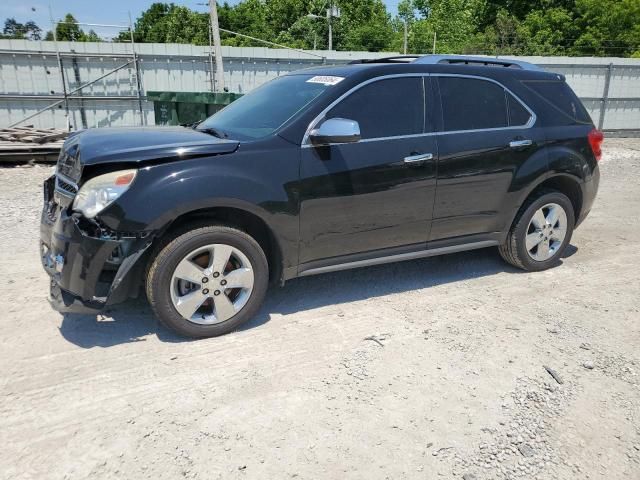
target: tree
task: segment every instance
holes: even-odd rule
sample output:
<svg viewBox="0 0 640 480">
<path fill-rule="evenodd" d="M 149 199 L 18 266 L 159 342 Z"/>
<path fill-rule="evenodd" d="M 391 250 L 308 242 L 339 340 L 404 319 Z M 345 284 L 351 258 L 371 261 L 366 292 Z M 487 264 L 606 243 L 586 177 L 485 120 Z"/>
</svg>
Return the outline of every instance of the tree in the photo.
<svg viewBox="0 0 640 480">
<path fill-rule="evenodd" d="M 83 39 L 82 40 L 82 41 L 89 42 L 101 42 L 102 40 L 96 32 L 92 29 L 90 29 L 88 33 L 85 34 Z"/>
<path fill-rule="evenodd" d="M 24 25 L 16 21 L 15 18 L 7 18 L 5 21 L 3 32 L 4 37 L 9 38 L 23 38 L 24 34 L 25 34 Z"/>
<path fill-rule="evenodd" d="M 577 30 L 580 34 L 573 44 L 573 54 L 590 55 L 629 56 L 640 49 L 640 2 L 636 0 L 575 0 Z"/>
<path fill-rule="evenodd" d="M 84 34 L 72 14 L 68 13 L 65 17 L 63 21 L 59 22 L 56 26 L 56 34 L 57 40 L 62 41 L 82 41 Z"/>
<path fill-rule="evenodd" d="M 6 18 L 4 26 L 2 36 L 4 38 L 19 39 L 40 40 L 42 31 L 35 22 L 29 21 L 24 24 L 18 22 L 13 18 Z"/>
<path fill-rule="evenodd" d="M 280 32 L 274 31 L 269 25 L 267 19 L 268 11 L 266 2 L 258 0 L 245 0 L 240 2 L 234 8 L 229 8 L 226 18 L 220 18 L 221 27 L 231 31 L 242 33 L 246 35 L 271 41 L 278 41 L 277 37 Z M 222 37 L 223 44 L 234 46 L 265 46 L 265 44 L 229 34 L 224 34 Z"/>
<path fill-rule="evenodd" d="M 429 53 L 433 50 L 434 34 L 436 38 L 436 52 L 451 53 L 462 53 L 466 46 L 473 38 L 476 28 L 474 20 L 475 14 L 483 0 L 414 0 L 412 2 L 417 19 L 413 24 L 409 36 L 409 51 L 417 53 Z"/>
<path fill-rule="evenodd" d="M 295 48 L 327 48 L 328 28 L 327 9 L 331 3 L 340 10 L 340 16 L 331 18 L 334 48 L 341 50 L 402 51 L 404 26 L 408 25 L 408 50 L 413 53 L 431 53 L 436 35 L 436 51 L 442 53 L 590 55 L 640 56 L 640 0 L 399 0 L 397 17 L 391 18 L 382 0 L 241 0 L 233 5 L 225 2 L 218 7 L 220 28 Z M 168 42 L 207 45 L 209 41 L 209 13 L 195 11 L 173 3 L 155 2 L 136 19 L 133 35 L 136 42 Z M 92 31 L 84 33 L 69 13 L 56 29 L 59 40 L 98 41 L 99 37 Z M 22 25 L 14 19 L 6 19 L 3 35 L 12 38 L 40 38 L 42 32 L 32 21 Z M 223 32 L 221 36 L 224 45 L 241 46 L 265 46 L 262 41 Z M 130 41 L 130 31 L 120 33 L 116 41 Z M 46 39 L 53 39 L 48 31 Z"/>
<path fill-rule="evenodd" d="M 542 10 L 537 10 L 530 13 L 526 16 L 520 28 L 520 36 L 522 43 L 522 53 L 530 55 L 566 55 L 570 50 L 573 41 L 578 33 L 572 13 L 564 8 L 559 7 Z"/>
<path fill-rule="evenodd" d="M 381 51 L 388 50 L 391 44 L 393 33 L 391 19 L 382 0 L 342 0 L 341 2 L 337 2 L 341 13 L 339 20 L 339 35 L 335 44 L 339 49 L 350 50 Z"/>
<path fill-rule="evenodd" d="M 243 0 L 233 6 L 225 3 L 218 7 L 220 28 L 296 48 L 327 48 L 328 24 L 326 18 L 327 0 Z M 354 49 L 375 51 L 388 48 L 393 34 L 391 20 L 382 0 L 335 0 L 333 4 L 340 8 L 342 16 L 332 18 L 334 45 L 340 49 Z M 167 42 L 207 44 L 209 31 L 208 16 L 171 3 L 153 3 L 135 22 L 134 37 L 137 42 Z M 223 44 L 235 46 L 265 46 L 263 42 L 223 32 L 221 36 Z M 121 41 L 128 41 L 128 32 L 124 32 L 117 38 Z M 320 18 L 308 18 L 309 12 Z"/>
<path fill-rule="evenodd" d="M 41 38 L 42 31 L 40 27 L 34 22 L 33 21 L 29 21 L 25 23 L 25 25 L 26 35 L 28 39 L 33 40 L 40 40 Z"/>
</svg>

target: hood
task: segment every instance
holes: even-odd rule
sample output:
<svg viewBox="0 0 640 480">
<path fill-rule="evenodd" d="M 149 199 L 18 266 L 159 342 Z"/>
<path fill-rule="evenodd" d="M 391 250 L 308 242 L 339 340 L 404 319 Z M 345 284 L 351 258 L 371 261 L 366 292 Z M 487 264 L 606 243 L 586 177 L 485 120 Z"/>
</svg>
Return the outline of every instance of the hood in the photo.
<svg viewBox="0 0 640 480">
<path fill-rule="evenodd" d="M 238 148 L 239 142 L 235 140 L 222 139 L 193 129 L 181 127 L 133 127 L 129 128 L 110 128 L 88 129 L 71 136 L 65 143 L 64 150 L 78 149 L 81 165 L 92 165 L 102 163 L 125 162 L 143 163 L 149 161 L 163 159 L 172 160 L 232 153 Z"/>
</svg>

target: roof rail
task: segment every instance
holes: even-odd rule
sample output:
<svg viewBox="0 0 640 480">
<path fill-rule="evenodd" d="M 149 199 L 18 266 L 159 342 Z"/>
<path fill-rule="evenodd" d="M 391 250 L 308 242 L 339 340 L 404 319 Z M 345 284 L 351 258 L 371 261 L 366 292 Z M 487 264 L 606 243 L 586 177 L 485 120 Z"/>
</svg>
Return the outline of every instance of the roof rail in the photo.
<svg viewBox="0 0 640 480">
<path fill-rule="evenodd" d="M 349 62 L 349 64 L 393 63 L 439 64 L 467 65 L 476 66 L 488 66 L 495 67 L 516 68 L 526 70 L 531 70 L 542 71 L 542 68 L 531 63 L 517 60 L 507 59 L 500 59 L 493 57 L 481 56 L 443 55 L 398 55 L 381 58 L 356 60 Z"/>
<path fill-rule="evenodd" d="M 350 64 L 356 64 L 379 63 L 410 63 L 422 57 L 422 55 L 397 55 L 393 56 L 371 59 L 363 59 L 355 60 L 348 63 Z"/>
<path fill-rule="evenodd" d="M 460 64 L 476 66 L 489 66 L 511 68 L 517 68 L 525 70 L 535 70 L 540 71 L 544 69 L 531 63 L 517 60 L 507 59 L 498 59 L 493 57 L 477 56 L 445 55 L 425 55 L 416 59 L 413 63 L 422 64 Z"/>
</svg>

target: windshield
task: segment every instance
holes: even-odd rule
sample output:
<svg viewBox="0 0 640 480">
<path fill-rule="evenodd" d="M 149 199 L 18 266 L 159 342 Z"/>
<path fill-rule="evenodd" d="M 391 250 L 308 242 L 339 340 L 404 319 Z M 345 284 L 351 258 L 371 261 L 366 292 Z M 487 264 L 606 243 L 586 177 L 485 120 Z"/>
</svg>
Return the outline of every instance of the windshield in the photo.
<svg viewBox="0 0 640 480">
<path fill-rule="evenodd" d="M 198 125 L 197 130 L 210 130 L 220 133 L 224 136 L 240 139 L 257 139 L 271 134 L 328 88 L 343 79 L 339 77 L 331 77 L 307 75 L 290 75 L 277 78 L 255 89 L 224 108 Z"/>
</svg>

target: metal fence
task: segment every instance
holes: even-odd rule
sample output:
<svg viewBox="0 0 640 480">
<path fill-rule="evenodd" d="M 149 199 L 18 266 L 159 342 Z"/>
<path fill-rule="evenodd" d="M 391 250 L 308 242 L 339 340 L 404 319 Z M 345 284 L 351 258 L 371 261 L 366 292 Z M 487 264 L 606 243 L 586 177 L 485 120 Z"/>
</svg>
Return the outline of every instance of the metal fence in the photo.
<svg viewBox="0 0 640 480">
<path fill-rule="evenodd" d="M 76 128 L 154 124 L 153 103 L 146 99 L 146 91 L 198 92 L 213 91 L 213 61 L 209 47 L 172 44 L 158 44 L 39 42 L 20 40 L 0 40 L 0 127 L 8 126 L 34 115 L 24 123 L 41 127 Z M 629 134 L 640 132 L 640 59 L 552 57 L 519 57 L 555 72 L 562 73 L 584 103 L 597 125 L 605 130 Z M 385 54 L 367 52 L 301 51 L 255 47 L 223 47 L 225 83 L 231 93 L 245 93 L 271 79 L 291 71 L 316 65 L 346 63 L 354 59 L 379 57 Z M 46 108 L 57 101 L 53 108 Z"/>
</svg>

